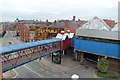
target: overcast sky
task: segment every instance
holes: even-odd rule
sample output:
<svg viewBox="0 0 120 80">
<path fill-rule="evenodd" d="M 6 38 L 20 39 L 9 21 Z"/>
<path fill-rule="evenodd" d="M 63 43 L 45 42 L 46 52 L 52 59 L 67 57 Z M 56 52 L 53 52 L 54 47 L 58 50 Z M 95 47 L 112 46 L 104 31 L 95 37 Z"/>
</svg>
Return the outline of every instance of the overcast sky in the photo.
<svg viewBox="0 0 120 80">
<path fill-rule="evenodd" d="M 0 12 L 1 13 L 0 16 L 3 18 L 0 18 L 0 21 L 13 21 L 17 18 L 22 19 L 42 20 L 44 20 L 48 19 L 50 21 L 61 19 L 67 19 L 71 20 L 72 18 L 72 16 L 76 16 L 76 20 L 78 19 L 89 20 L 93 18 L 95 16 L 97 16 L 102 19 L 110 19 L 119 21 L 118 20 L 118 1 L 120 0 L 0 0 Z"/>
</svg>

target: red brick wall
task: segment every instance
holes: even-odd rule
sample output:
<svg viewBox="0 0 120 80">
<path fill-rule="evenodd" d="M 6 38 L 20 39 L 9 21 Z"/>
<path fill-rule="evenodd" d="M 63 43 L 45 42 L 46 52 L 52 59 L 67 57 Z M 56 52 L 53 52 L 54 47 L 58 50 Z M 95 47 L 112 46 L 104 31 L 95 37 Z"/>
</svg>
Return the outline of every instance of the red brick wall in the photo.
<svg viewBox="0 0 120 80">
<path fill-rule="evenodd" d="M 30 36 L 30 32 L 28 28 L 23 24 L 22 23 L 18 23 L 16 26 L 16 32 L 19 31 L 20 31 L 20 39 L 25 42 L 27 37 L 28 39 Z M 20 27 L 20 28 L 19 29 L 19 27 Z"/>
<path fill-rule="evenodd" d="M 74 27 L 70 28 L 64 28 L 64 31 L 67 32 L 67 30 L 70 30 L 71 33 L 76 33 L 76 28 Z"/>
<path fill-rule="evenodd" d="M 61 50 L 64 50 L 68 48 L 72 45 L 72 42 L 70 38 L 69 40 L 68 36 L 65 40 L 61 41 Z"/>
<path fill-rule="evenodd" d="M 109 69 L 115 71 L 119 71 L 120 73 L 120 60 L 116 59 L 108 58 L 109 62 Z"/>
</svg>

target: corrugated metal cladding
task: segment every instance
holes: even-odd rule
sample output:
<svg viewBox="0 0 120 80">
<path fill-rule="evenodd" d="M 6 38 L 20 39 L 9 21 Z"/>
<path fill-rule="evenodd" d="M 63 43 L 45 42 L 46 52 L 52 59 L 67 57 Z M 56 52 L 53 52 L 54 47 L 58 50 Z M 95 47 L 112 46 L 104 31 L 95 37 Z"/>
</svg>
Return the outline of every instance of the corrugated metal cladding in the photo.
<svg viewBox="0 0 120 80">
<path fill-rule="evenodd" d="M 99 42 L 84 40 L 82 40 L 74 38 L 73 37 L 74 41 L 73 39 L 74 43 L 74 49 L 81 50 L 85 51 L 90 52 L 96 53 L 109 56 L 120 58 L 119 51 L 120 53 L 119 48 L 120 50 L 120 45 L 118 44 L 112 44 Z"/>
</svg>

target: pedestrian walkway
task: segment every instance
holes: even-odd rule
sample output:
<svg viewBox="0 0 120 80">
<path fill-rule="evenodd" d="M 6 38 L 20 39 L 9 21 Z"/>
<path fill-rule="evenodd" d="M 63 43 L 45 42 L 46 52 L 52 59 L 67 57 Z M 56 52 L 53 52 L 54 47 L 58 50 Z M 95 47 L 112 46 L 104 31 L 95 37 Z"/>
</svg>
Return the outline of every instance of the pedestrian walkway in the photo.
<svg viewBox="0 0 120 80">
<path fill-rule="evenodd" d="M 57 64 L 53 63 L 51 57 L 42 58 L 42 59 L 38 61 L 45 67 L 55 72 L 59 72 L 69 70 L 80 66 L 80 62 L 78 61 L 73 61 L 73 57 L 72 56 L 64 55 L 63 54 L 61 61 L 62 59 L 61 64 Z"/>
</svg>

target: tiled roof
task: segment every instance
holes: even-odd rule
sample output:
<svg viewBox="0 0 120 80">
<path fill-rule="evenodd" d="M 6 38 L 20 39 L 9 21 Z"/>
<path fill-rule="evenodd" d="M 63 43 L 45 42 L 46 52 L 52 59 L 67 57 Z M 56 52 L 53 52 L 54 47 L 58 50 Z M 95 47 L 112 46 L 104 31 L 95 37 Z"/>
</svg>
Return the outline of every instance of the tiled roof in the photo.
<svg viewBox="0 0 120 80">
<path fill-rule="evenodd" d="M 105 21 L 108 26 L 109 24 L 110 29 L 111 28 L 116 25 L 116 22 L 113 20 L 103 19 L 103 21 Z"/>
<path fill-rule="evenodd" d="M 112 31 L 120 31 L 120 25 L 119 27 L 117 23 L 111 30 Z"/>
</svg>

